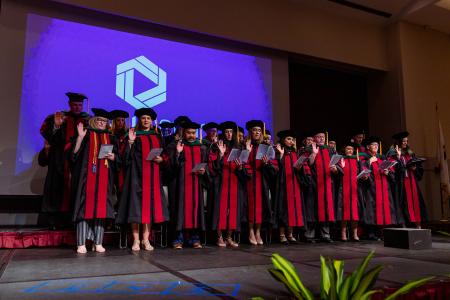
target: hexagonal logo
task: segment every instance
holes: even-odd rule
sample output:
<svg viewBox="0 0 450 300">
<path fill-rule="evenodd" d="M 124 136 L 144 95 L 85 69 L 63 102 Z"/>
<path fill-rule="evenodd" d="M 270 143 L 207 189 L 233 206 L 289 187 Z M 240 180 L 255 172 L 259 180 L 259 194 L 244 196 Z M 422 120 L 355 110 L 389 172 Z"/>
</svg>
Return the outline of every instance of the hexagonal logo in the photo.
<svg viewBox="0 0 450 300">
<path fill-rule="evenodd" d="M 130 60 L 117 65 L 116 74 L 116 95 L 137 109 L 145 107 L 153 107 L 161 103 L 166 101 L 167 92 L 166 90 L 167 76 L 166 72 L 144 56 L 140 56 L 131 60 Z M 134 96 L 134 75 L 136 70 L 151 81 L 156 84 L 156 86 Z"/>
</svg>

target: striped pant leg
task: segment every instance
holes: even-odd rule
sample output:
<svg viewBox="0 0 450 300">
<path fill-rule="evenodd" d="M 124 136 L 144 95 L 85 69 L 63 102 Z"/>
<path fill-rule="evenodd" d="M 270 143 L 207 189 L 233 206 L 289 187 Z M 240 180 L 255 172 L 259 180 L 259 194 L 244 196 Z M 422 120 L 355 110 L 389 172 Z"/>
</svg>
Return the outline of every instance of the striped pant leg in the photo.
<svg viewBox="0 0 450 300">
<path fill-rule="evenodd" d="M 97 219 L 94 222 L 93 226 L 94 224 L 93 232 L 94 236 L 93 239 L 96 245 L 100 245 L 103 243 L 104 231 L 104 220 L 102 219 Z"/>
</svg>

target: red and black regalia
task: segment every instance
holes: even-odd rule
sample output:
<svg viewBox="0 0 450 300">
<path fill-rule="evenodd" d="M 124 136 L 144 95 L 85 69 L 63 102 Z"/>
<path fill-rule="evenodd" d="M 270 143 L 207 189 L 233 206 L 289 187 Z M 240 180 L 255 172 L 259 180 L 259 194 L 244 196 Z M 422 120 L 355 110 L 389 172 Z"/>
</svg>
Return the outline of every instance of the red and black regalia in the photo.
<svg viewBox="0 0 450 300">
<path fill-rule="evenodd" d="M 337 220 L 342 221 L 363 221 L 364 211 L 364 197 L 362 188 L 358 181 L 357 176 L 365 167 L 364 160 L 358 159 L 356 155 L 352 155 L 348 156 L 344 156 L 344 164 L 339 163 L 338 166 L 339 172 L 339 189 L 337 199 Z M 355 147 L 358 145 L 353 145 L 351 146 Z"/>
<path fill-rule="evenodd" d="M 247 187 L 248 199 L 247 203 L 248 221 L 251 224 L 260 224 L 264 223 L 272 225 L 275 221 L 275 216 L 273 212 L 273 208 L 270 197 L 270 184 L 269 180 L 275 178 L 278 172 L 278 162 L 275 158 L 268 161 L 265 165 L 262 160 L 256 158 L 260 144 L 256 141 L 252 141 L 252 147 L 247 164 L 245 166 L 249 176 L 251 176 L 247 183 Z M 247 122 L 246 126 L 249 131 L 254 127 L 263 127 L 262 122 L 257 120 Z"/>
<path fill-rule="evenodd" d="M 82 141 L 81 146 L 78 152 L 74 154 L 73 150 L 75 146 L 75 138 L 72 144 L 72 154 L 71 161 L 73 166 L 72 175 L 72 188 L 74 202 L 73 221 L 78 222 L 84 220 L 114 218 L 113 199 L 113 192 L 114 180 L 118 164 L 120 164 L 120 158 L 118 154 L 117 145 L 113 136 L 106 130 L 103 131 L 94 129 L 88 129 L 86 134 Z M 114 145 L 113 150 L 115 157 L 114 161 L 98 158 L 100 147 L 105 144 L 110 144 Z"/>
<path fill-rule="evenodd" d="M 123 163 L 125 172 L 124 186 L 120 202 L 118 218 L 118 223 L 124 224 L 129 223 L 152 224 L 165 222 L 169 220 L 168 202 L 163 189 L 162 175 L 163 169 L 168 166 L 168 157 L 166 153 L 161 154 L 163 161 L 159 164 L 153 161 L 146 160 L 152 149 L 164 147 L 163 140 L 160 134 L 152 130 L 147 131 L 136 131 L 136 139 L 132 146 L 126 146 Z"/>
<path fill-rule="evenodd" d="M 68 158 L 71 144 L 71 139 L 76 135 L 77 125 L 82 122 L 87 125 L 87 121 L 89 117 L 88 113 L 83 112 L 79 114 L 75 114 L 71 112 L 63 112 L 65 120 L 60 127 L 55 126 L 54 119 L 54 115 L 48 116 L 44 121 L 40 129 L 41 134 L 50 146 L 48 154 L 48 170 L 44 186 L 42 207 L 42 211 L 47 213 L 70 212 L 72 206 L 71 199 L 71 176 Z M 87 97 L 81 94 L 68 93 L 69 101 L 82 102 Z"/>
<path fill-rule="evenodd" d="M 170 207 L 171 219 L 175 226 L 175 231 L 190 230 L 205 230 L 204 201 L 204 194 L 203 190 L 207 187 L 208 181 L 208 171 L 203 175 L 198 175 L 192 172 L 193 168 L 200 163 L 207 163 L 208 159 L 208 147 L 198 140 L 191 142 L 184 140 L 182 142 L 184 146 L 181 154 L 176 151 L 177 143 L 171 143 L 168 147 L 168 151 L 170 162 L 170 166 L 176 173 L 176 185 L 171 186 L 169 192 L 174 195 L 173 199 L 174 203 L 170 203 Z"/>
<path fill-rule="evenodd" d="M 385 175 L 384 170 L 379 168 L 380 164 L 385 160 L 384 156 L 376 154 L 377 161 L 370 163 L 370 154 L 366 159 L 365 163 L 367 168 L 371 169 L 369 180 L 363 183 L 365 203 L 365 220 L 366 224 L 383 226 L 384 225 L 398 224 L 394 194 L 392 188 L 392 184 L 395 183 L 395 173 L 393 168 L 389 169 L 389 174 Z"/>
<path fill-rule="evenodd" d="M 213 211 L 212 218 L 212 230 L 229 230 L 240 231 L 245 209 L 245 203 L 247 199 L 246 188 L 247 174 L 242 166 L 241 168 L 233 161 L 228 162 L 229 155 L 233 149 L 242 150 L 242 147 L 236 142 L 236 138 L 234 135 L 231 141 L 224 139 L 223 143 L 227 147 L 222 158 L 216 152 L 213 158 L 210 154 L 210 159 L 213 161 L 212 166 L 212 170 L 216 175 L 218 179 L 213 185 L 215 197 L 212 206 Z M 237 130 L 237 125 L 233 122 L 228 121 L 219 125 L 222 132 L 227 129 L 233 129 L 233 136 Z"/>
</svg>

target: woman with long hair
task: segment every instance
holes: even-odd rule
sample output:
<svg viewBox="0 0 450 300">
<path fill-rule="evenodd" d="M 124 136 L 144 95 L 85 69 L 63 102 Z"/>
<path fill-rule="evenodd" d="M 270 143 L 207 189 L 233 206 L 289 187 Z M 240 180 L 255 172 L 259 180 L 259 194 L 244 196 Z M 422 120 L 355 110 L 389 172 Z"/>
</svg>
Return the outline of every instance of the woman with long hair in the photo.
<svg viewBox="0 0 450 300">
<path fill-rule="evenodd" d="M 151 251 L 154 249 L 149 240 L 152 224 L 162 223 L 168 221 L 169 217 L 167 200 L 163 190 L 162 179 L 162 169 L 168 161 L 166 154 L 162 152 L 164 145 L 163 140 L 153 123 L 157 116 L 156 112 L 150 108 L 142 108 L 135 111 L 135 115 L 138 119 L 136 128 L 130 128 L 127 138 L 127 146 L 124 154 L 125 176 L 124 186 L 120 204 L 117 222 L 123 224 L 131 223 L 133 239 L 132 251 L 140 251 L 141 245 L 144 250 Z M 142 227 L 142 241 L 140 238 L 140 227 Z"/>
</svg>

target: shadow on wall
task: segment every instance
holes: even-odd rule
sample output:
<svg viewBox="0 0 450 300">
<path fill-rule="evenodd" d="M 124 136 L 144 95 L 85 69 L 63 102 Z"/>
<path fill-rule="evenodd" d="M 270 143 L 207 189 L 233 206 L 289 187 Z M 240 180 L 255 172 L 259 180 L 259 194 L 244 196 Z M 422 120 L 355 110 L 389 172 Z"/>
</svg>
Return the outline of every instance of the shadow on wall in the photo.
<svg viewBox="0 0 450 300">
<path fill-rule="evenodd" d="M 0 162 L 0 194 L 7 195 L 31 195 L 29 194 L 42 195 L 47 169 L 48 168 L 39 166 L 38 161 L 38 153 L 34 156 L 30 167 L 25 171 L 15 175 L 15 167 L 17 148 L 7 148 L 0 151 L 0 156 L 2 159 Z"/>
</svg>

